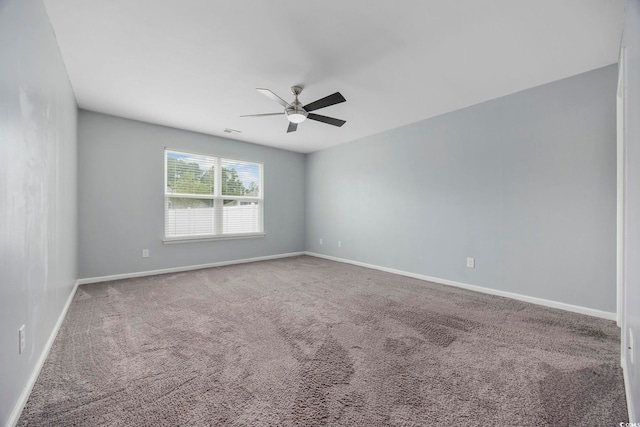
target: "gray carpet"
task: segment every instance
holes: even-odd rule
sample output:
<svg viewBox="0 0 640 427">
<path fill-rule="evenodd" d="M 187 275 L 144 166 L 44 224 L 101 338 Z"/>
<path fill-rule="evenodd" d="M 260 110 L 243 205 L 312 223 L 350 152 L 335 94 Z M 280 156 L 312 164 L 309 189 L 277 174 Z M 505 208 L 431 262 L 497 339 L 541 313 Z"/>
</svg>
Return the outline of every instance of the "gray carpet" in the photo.
<svg viewBox="0 0 640 427">
<path fill-rule="evenodd" d="M 478 426 L 613 426 L 628 419 L 620 365 L 619 330 L 613 322 L 305 256 L 271 261 L 80 286 L 18 425 L 85 426 L 175 426 L 180 425 L 251 426 L 422 426 L 439 425 Z"/>
</svg>

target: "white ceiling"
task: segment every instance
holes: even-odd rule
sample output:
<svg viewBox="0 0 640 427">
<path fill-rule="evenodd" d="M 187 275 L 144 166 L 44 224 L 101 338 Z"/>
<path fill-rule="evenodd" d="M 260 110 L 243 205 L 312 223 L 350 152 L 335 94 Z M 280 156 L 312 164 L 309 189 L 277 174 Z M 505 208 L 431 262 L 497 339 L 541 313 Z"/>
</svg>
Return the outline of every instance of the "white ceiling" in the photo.
<svg viewBox="0 0 640 427">
<path fill-rule="evenodd" d="M 318 1 L 288 0 L 44 0 L 80 108 L 128 118 L 302 152 L 315 151 L 617 62 L 623 19 L 624 0 L 326 0 Z M 348 101 L 316 112 L 348 121 L 340 128 L 308 120 L 298 126 L 298 132 L 286 134 L 286 117 L 239 118 L 239 115 L 283 111 L 279 105 L 254 90 L 258 87 L 268 88 L 288 101 L 293 100 L 288 87 L 296 84 L 305 86 L 300 101 L 305 104 L 339 90 Z M 223 132 L 226 127 L 243 131 L 232 136 Z"/>
</svg>

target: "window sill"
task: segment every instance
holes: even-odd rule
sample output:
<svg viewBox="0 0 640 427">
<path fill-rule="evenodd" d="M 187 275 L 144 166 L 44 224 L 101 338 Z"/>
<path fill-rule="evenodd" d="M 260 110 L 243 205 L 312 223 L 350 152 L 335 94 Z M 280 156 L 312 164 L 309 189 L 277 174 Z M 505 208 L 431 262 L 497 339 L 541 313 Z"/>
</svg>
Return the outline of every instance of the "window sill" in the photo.
<svg viewBox="0 0 640 427">
<path fill-rule="evenodd" d="M 262 232 L 260 233 L 253 233 L 233 234 L 229 234 L 217 236 L 199 236 L 186 237 L 165 238 L 162 240 L 163 244 L 177 244 L 182 243 L 203 242 L 208 241 L 231 240 L 241 239 L 256 238 L 265 237 L 266 233 Z"/>
</svg>

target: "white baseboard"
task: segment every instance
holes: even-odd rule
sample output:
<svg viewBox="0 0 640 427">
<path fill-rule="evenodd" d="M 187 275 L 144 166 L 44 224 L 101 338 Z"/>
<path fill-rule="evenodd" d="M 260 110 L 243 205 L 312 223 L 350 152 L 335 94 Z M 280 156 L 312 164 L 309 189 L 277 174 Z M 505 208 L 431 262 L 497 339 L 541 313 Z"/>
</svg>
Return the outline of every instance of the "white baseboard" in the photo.
<svg viewBox="0 0 640 427">
<path fill-rule="evenodd" d="M 6 424 L 7 427 L 14 427 L 17 423 L 38 378 L 41 370 L 49 354 L 56 337 L 77 290 L 79 285 L 79 281 L 76 281 L 74 286 L 63 308 L 40 356 L 27 382 L 24 387 L 22 392 L 12 411 Z"/>
<path fill-rule="evenodd" d="M 339 262 L 346 263 L 409 277 L 436 283 L 453 286 L 474 291 L 509 298 L 539 305 L 563 310 L 592 316 L 615 321 L 617 317 L 615 313 L 607 312 L 595 309 L 534 297 L 473 285 L 404 271 L 365 263 L 321 254 L 312 252 L 304 252 L 307 255 Z"/>
<path fill-rule="evenodd" d="M 295 252 L 289 253 L 272 255 L 252 258 L 235 260 L 204 264 L 154 270 L 105 276 L 79 279 L 80 285 L 125 279 L 163 274 L 210 268 L 238 264 L 276 259 L 304 255 L 304 252 Z"/>
</svg>

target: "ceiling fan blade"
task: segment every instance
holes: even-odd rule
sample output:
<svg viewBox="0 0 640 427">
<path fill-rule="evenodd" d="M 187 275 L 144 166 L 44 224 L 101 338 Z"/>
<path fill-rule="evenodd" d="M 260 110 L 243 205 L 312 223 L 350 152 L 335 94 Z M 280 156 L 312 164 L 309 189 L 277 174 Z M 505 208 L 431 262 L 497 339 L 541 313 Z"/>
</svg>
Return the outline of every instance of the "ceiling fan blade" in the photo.
<svg viewBox="0 0 640 427">
<path fill-rule="evenodd" d="M 283 112 L 279 112 L 281 113 L 266 113 L 260 114 L 244 115 L 239 116 L 241 117 L 256 117 L 269 116 L 282 115 L 286 114 Z"/>
<path fill-rule="evenodd" d="M 297 128 L 298 124 L 297 123 L 289 122 L 288 129 L 287 128 L 287 133 L 294 132 L 298 129 Z"/>
<path fill-rule="evenodd" d="M 277 102 L 285 108 L 289 106 L 289 103 L 288 103 L 277 95 L 268 89 L 260 88 L 256 88 L 256 90 L 264 95 Z"/>
<path fill-rule="evenodd" d="M 308 112 L 323 108 L 343 102 L 347 100 L 338 92 L 320 99 L 304 106 L 303 108 Z"/>
<path fill-rule="evenodd" d="M 313 113 L 309 113 L 307 117 L 309 119 L 329 124 L 339 127 L 340 127 L 346 123 L 346 121 L 326 116 L 320 115 Z"/>
</svg>

